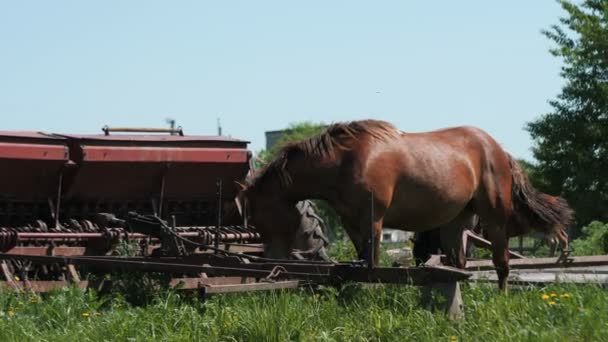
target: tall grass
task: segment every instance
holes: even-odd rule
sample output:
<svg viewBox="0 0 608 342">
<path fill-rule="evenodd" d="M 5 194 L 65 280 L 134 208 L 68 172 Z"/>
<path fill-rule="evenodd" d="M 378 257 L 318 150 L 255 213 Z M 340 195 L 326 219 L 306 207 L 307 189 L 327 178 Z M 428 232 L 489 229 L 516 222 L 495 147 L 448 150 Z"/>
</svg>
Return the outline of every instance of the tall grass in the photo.
<svg viewBox="0 0 608 342">
<path fill-rule="evenodd" d="M 42 340 L 49 341 L 143 341 L 158 340 L 181 341 L 384 341 L 586 341 L 608 339 L 608 292 L 600 287 L 592 285 L 581 287 L 561 285 L 513 291 L 507 295 L 502 294 L 492 285 L 464 285 L 463 292 L 465 307 L 465 321 L 451 323 L 441 312 L 430 312 L 420 307 L 418 288 L 406 286 L 365 286 L 350 283 L 339 290 L 333 288 L 307 289 L 261 293 L 248 293 L 218 296 L 205 300 L 169 291 L 160 292 L 144 305 L 137 306 L 129 303 L 121 295 L 100 296 L 93 292 L 83 292 L 77 289 L 65 289 L 42 297 L 8 292 L 0 292 L 0 341 Z"/>
</svg>

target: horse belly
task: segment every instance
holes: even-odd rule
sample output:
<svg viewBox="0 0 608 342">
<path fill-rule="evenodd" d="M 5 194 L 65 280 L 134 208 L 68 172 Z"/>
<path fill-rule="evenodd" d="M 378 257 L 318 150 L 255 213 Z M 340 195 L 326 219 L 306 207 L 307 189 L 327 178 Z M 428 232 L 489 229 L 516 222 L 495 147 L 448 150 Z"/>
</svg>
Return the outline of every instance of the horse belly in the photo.
<svg viewBox="0 0 608 342">
<path fill-rule="evenodd" d="M 469 146 L 468 140 L 456 136 L 438 137 L 427 135 L 404 135 L 401 139 L 391 146 L 373 154 L 372 162 L 367 161 L 368 166 L 366 174 L 367 183 L 378 190 L 379 196 L 387 195 L 383 203 L 388 206 L 384 216 L 384 225 L 411 231 L 422 231 L 448 223 L 458 216 L 469 203 L 477 189 L 479 181 L 478 153 Z M 388 187 L 393 191 L 381 191 Z"/>
<path fill-rule="evenodd" d="M 441 187 L 437 188 L 435 184 L 428 187 L 421 187 L 419 183 L 418 185 L 414 186 L 403 185 L 398 187 L 393 197 L 391 204 L 387 210 L 384 217 L 384 225 L 411 231 L 424 231 L 448 223 L 458 216 L 466 207 L 472 198 L 473 193 L 468 186 L 458 186 L 454 184 L 442 190 Z"/>
</svg>

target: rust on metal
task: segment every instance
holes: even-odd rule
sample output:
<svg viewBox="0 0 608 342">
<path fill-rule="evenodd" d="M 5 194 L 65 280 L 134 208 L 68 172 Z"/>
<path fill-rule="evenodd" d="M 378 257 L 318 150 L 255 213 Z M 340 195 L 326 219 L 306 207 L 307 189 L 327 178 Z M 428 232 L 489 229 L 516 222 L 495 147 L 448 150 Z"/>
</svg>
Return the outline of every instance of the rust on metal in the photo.
<svg viewBox="0 0 608 342">
<path fill-rule="evenodd" d="M 61 161 L 68 161 L 68 151 L 66 146 L 56 145 L 30 144 L 19 144 L 0 142 L 0 159 L 27 160 L 38 160 Z"/>
<path fill-rule="evenodd" d="M 487 249 L 491 249 L 492 244 L 490 241 L 483 238 L 474 233 L 469 230 L 465 230 L 462 235 L 465 235 L 467 240 L 469 240 L 477 246 L 482 247 Z M 511 250 L 507 250 L 511 258 L 520 259 L 525 259 L 526 257 L 518 253 Z"/>
<path fill-rule="evenodd" d="M 124 162 L 133 163 L 156 162 L 191 163 L 245 163 L 248 159 L 248 154 L 246 150 L 231 149 L 223 148 L 183 148 L 127 147 L 83 146 L 82 148 L 85 155 L 83 161 L 88 162 Z"/>
</svg>

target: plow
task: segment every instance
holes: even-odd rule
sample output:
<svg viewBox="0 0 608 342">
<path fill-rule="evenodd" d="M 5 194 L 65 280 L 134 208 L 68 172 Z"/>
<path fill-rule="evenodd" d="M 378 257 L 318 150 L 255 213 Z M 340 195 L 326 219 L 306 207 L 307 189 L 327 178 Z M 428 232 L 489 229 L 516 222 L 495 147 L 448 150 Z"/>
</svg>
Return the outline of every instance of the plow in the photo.
<svg viewBox="0 0 608 342">
<path fill-rule="evenodd" d="M 437 255 L 420 267 L 373 267 L 370 260 L 339 262 L 314 259 L 325 246 L 322 223 L 311 204 L 298 206 L 302 215 L 301 234 L 310 249 L 293 250 L 291 259 L 272 259 L 264 257 L 263 237 L 244 218 L 234 200 L 238 190 L 234 182 L 243 180 L 253 168 L 246 141 L 220 136 L 186 136 L 181 129 L 126 129 L 105 127 L 100 135 L 71 135 L 34 132 L 0 132 L 0 240 L 0 288 L 22 291 L 45 292 L 68 285 L 98 289 L 113 285 L 102 276 L 110 272 L 153 272 L 167 275 L 168 284 L 176 289 L 197 292 L 204 296 L 213 294 L 293 288 L 311 285 L 338 285 L 349 282 L 410 284 L 441 290 L 446 297 L 445 310 L 454 315 L 460 315 L 462 303 L 457 285 L 491 266 L 481 261 L 472 261 L 465 270 L 444 266 Z M 554 261 L 555 268 L 575 266 L 587 260 Z M 608 260 L 601 258 L 592 265 L 607 265 Z M 525 266 L 526 259 L 514 260 Z M 552 267 L 547 260 L 543 267 Z"/>
</svg>

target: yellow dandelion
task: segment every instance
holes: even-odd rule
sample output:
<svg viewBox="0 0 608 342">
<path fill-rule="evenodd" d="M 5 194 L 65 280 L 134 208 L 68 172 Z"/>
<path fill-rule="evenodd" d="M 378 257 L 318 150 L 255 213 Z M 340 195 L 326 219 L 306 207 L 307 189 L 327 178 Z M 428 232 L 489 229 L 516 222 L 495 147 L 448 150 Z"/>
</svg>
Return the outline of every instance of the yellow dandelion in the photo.
<svg viewBox="0 0 608 342">
<path fill-rule="evenodd" d="M 567 293 L 563 294 L 559 297 L 563 298 L 568 299 L 566 298 L 571 298 L 571 295 Z"/>
<path fill-rule="evenodd" d="M 548 295 L 544 294 L 543 294 L 541 298 L 544 300 L 546 300 L 550 298 Z"/>
<path fill-rule="evenodd" d="M 551 292 L 550 297 L 554 298 L 558 296 L 556 293 L 552 293 Z"/>
<path fill-rule="evenodd" d="M 20 281 L 20 277 L 18 276 L 14 276 L 14 278 L 16 281 Z"/>
<path fill-rule="evenodd" d="M 82 316 L 85 317 L 89 317 L 90 315 L 90 313 L 86 312 L 82 313 Z"/>
<path fill-rule="evenodd" d="M 549 300 L 548 305 L 554 305 L 557 303 L 554 301 L 550 301 Z"/>
<path fill-rule="evenodd" d="M 16 313 L 11 309 L 10 308 L 7 312 L 7 314 L 10 316 L 12 316 Z"/>
<path fill-rule="evenodd" d="M 39 302 L 37 301 L 39 301 L 37 297 L 33 297 L 30 299 L 30 303 L 34 304 L 37 303 Z"/>
<path fill-rule="evenodd" d="M 458 340 L 457 336 L 451 336 L 450 338 L 450 342 L 456 342 Z"/>
</svg>

